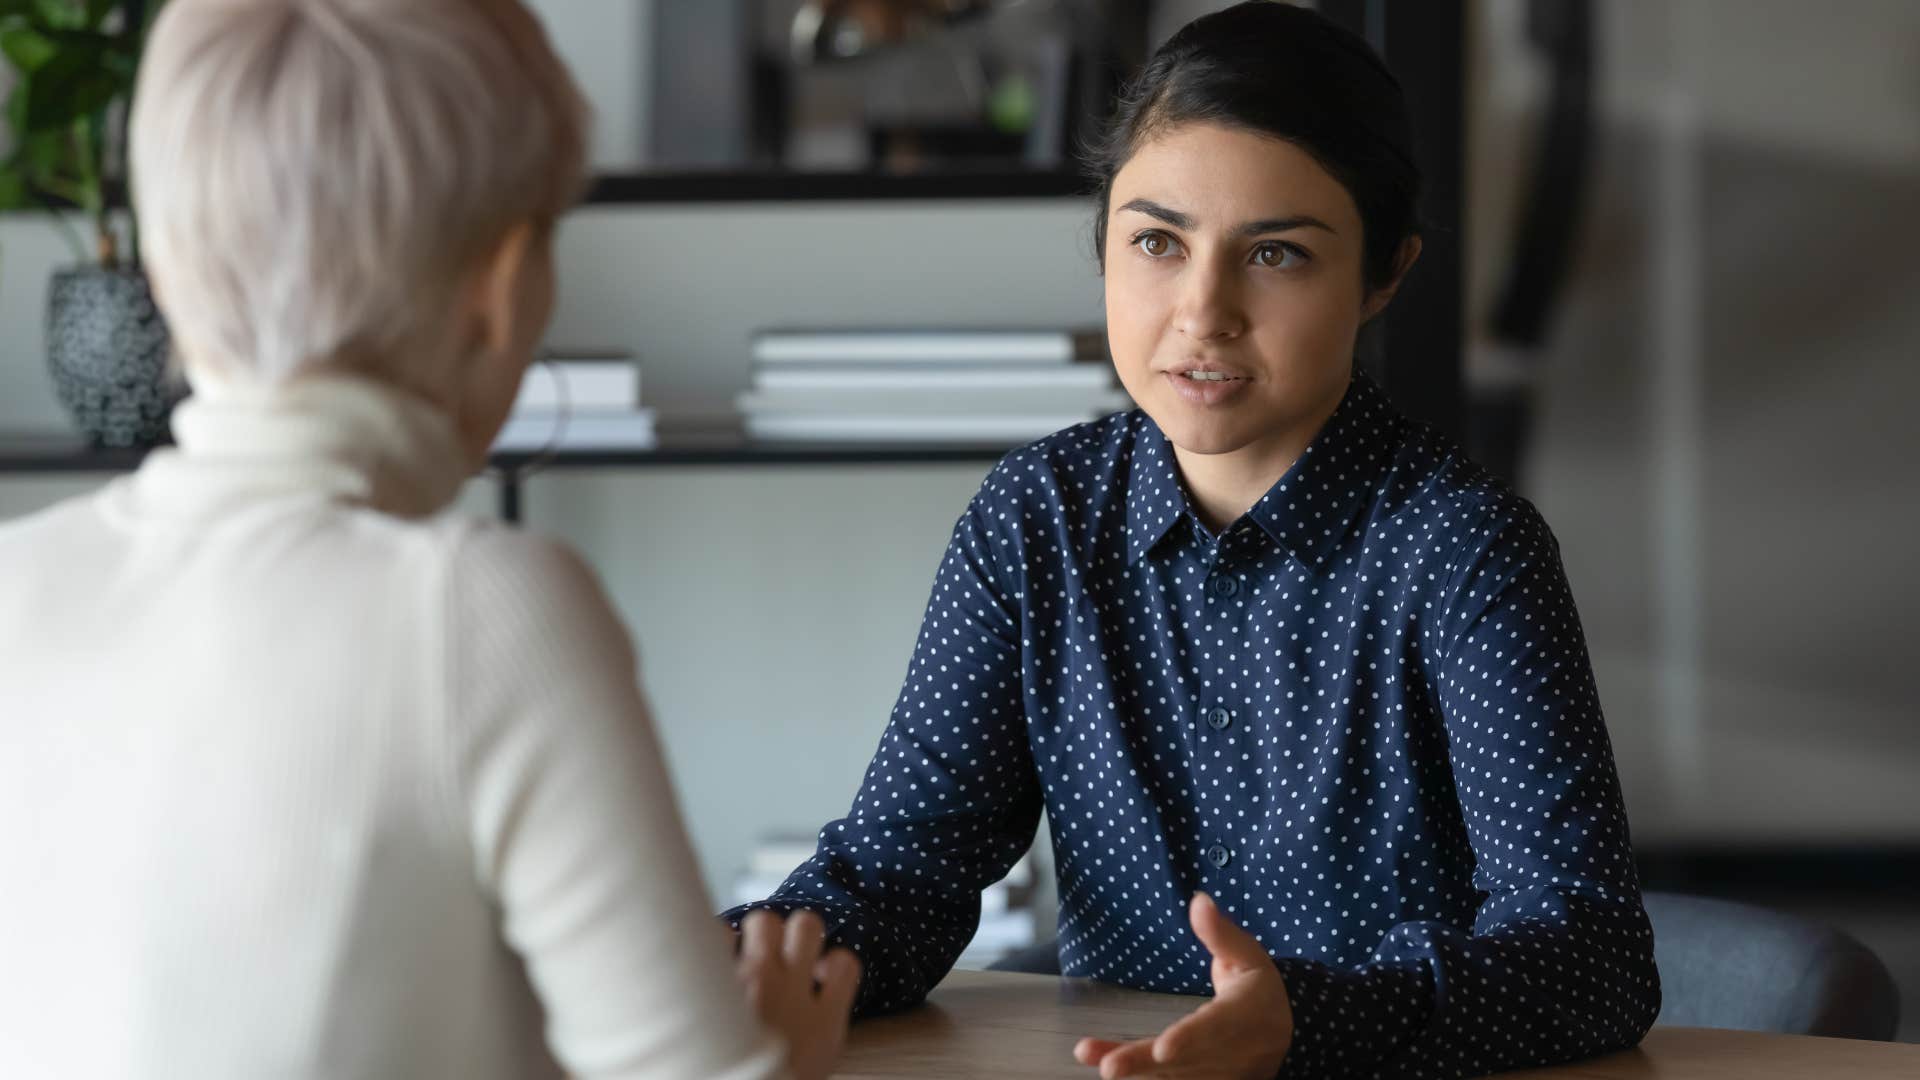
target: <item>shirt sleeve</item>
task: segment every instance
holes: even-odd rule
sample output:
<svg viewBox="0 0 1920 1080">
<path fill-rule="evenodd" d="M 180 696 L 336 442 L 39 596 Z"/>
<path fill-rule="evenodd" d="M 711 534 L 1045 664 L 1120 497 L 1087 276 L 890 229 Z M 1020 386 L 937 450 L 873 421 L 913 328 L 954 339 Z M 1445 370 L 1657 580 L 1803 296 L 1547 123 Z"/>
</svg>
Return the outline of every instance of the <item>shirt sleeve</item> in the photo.
<svg viewBox="0 0 1920 1080">
<path fill-rule="evenodd" d="M 1472 885 L 1484 896 L 1470 932 L 1435 920 L 1395 925 L 1362 969 L 1338 970 L 1300 960 L 1278 960 L 1294 1005 L 1296 1036 L 1282 1076 L 1466 1077 L 1513 1068 L 1560 1063 L 1636 1045 L 1651 1026 L 1661 1003 L 1651 929 L 1641 901 L 1622 796 L 1582 631 L 1553 535 L 1531 505 L 1516 499 L 1498 506 L 1471 529 L 1421 637 L 1429 687 L 1444 722 L 1453 784 L 1476 862 Z"/>
<path fill-rule="evenodd" d="M 448 726 L 457 762 L 453 806 L 470 844 L 477 879 L 499 908 L 502 937 L 523 961 L 545 1011 L 549 1046 L 569 1074 L 580 1078 L 709 1077 L 742 1080 L 784 1076 L 784 1047 L 753 1016 L 734 978 L 727 936 L 715 923 L 638 682 L 631 641 L 591 571 L 566 548 L 515 532 L 483 528 L 468 536 L 455 556 L 448 586 Z"/>
<path fill-rule="evenodd" d="M 816 853 L 790 875 L 769 900 L 732 909 L 722 916 L 735 925 L 754 908 L 818 911 L 827 923 L 830 942 L 853 948 L 864 964 L 855 1015 L 889 1012 L 917 1004 L 945 976 L 978 928 L 981 889 L 1003 878 L 1031 843 L 1040 818 L 1041 796 L 1024 724 L 1019 597 L 997 568 L 1013 561 L 1010 546 L 990 529 L 989 516 L 978 497 L 957 524 L 936 578 L 904 685 L 849 813 L 820 831 Z"/>
</svg>

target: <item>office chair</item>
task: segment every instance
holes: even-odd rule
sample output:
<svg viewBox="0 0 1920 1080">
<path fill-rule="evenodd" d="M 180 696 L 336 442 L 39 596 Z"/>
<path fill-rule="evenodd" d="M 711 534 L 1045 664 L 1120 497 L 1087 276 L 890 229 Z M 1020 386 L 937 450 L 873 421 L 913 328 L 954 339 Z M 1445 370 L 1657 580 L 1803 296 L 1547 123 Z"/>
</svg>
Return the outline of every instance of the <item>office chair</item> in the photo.
<svg viewBox="0 0 1920 1080">
<path fill-rule="evenodd" d="M 1657 1022 L 1668 1025 L 1727 1028 L 1788 1034 L 1890 1041 L 1898 1027 L 1899 995 L 1890 973 L 1873 951 L 1840 930 L 1757 906 L 1672 893 L 1646 892 L 1644 902 L 1654 928 L 1656 961 L 1662 978 L 1663 1006 Z"/>
</svg>

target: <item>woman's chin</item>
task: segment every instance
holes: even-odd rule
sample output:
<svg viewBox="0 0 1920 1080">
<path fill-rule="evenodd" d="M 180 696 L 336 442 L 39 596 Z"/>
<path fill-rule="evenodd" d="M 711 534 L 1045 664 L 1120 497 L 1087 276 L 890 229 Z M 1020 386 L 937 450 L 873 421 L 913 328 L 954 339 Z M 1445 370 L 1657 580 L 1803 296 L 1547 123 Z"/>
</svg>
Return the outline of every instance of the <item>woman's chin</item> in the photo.
<svg viewBox="0 0 1920 1080">
<path fill-rule="evenodd" d="M 1255 441 L 1260 433 L 1247 423 L 1228 423 L 1226 417 L 1194 417 L 1177 415 L 1181 411 L 1176 405 L 1175 409 L 1149 413 L 1172 444 L 1184 452 L 1205 455 L 1231 454 Z"/>
</svg>

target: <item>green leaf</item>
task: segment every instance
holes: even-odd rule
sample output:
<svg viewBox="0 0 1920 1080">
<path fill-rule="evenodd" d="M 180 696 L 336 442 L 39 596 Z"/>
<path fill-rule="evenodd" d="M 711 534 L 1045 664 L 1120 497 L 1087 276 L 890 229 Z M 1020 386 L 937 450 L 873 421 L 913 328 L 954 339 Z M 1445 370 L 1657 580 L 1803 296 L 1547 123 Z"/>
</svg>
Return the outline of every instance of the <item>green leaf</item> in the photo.
<svg viewBox="0 0 1920 1080">
<path fill-rule="evenodd" d="M 31 196 L 26 179 L 19 170 L 10 165 L 5 167 L 0 167 L 0 211 L 28 209 L 31 205 Z"/>
<path fill-rule="evenodd" d="M 17 140 L 24 140 L 31 134 L 26 128 L 26 111 L 29 79 L 23 76 L 16 83 L 8 98 L 5 108 L 8 128 L 13 132 Z"/>
<path fill-rule="evenodd" d="M 73 146 L 67 132 L 34 133 L 23 138 L 17 148 L 13 164 L 32 190 L 65 184 L 65 178 L 77 170 L 72 168 Z"/>
<path fill-rule="evenodd" d="M 84 26 L 87 15 L 86 9 L 72 0 L 36 0 L 34 7 L 38 16 L 43 23 L 50 27 L 66 29 L 76 29 Z"/>
<path fill-rule="evenodd" d="M 60 52 L 59 47 L 51 37 L 29 26 L 16 26 L 0 32 L 0 50 L 23 75 L 31 74 L 52 60 Z"/>
<path fill-rule="evenodd" d="M 136 66 L 138 58 L 134 45 L 117 36 L 93 30 L 67 30 L 28 25 L 18 25 L 0 31 L 0 49 L 23 73 L 30 73 L 46 65 L 55 57 L 68 52 L 79 52 L 118 73 L 131 73 Z"/>
<path fill-rule="evenodd" d="M 122 92 L 130 94 L 135 84 L 139 63 L 139 55 L 116 44 L 102 55 L 102 67 L 122 83 Z"/>
<path fill-rule="evenodd" d="M 73 49 L 98 51 L 109 50 L 126 52 L 132 48 L 121 40 L 119 35 L 95 29 L 77 28 L 57 28 L 41 26 L 38 33 L 50 40 L 62 51 Z"/>
<path fill-rule="evenodd" d="M 64 128 L 105 108 L 127 88 L 127 77 L 113 69 L 106 50 L 67 48 L 34 72 L 24 85 L 27 92 L 24 129 L 28 132 L 43 132 Z"/>
<path fill-rule="evenodd" d="M 88 0 L 86 7 L 86 25 L 96 29 L 102 25 L 110 14 L 121 7 L 123 0 Z"/>
</svg>

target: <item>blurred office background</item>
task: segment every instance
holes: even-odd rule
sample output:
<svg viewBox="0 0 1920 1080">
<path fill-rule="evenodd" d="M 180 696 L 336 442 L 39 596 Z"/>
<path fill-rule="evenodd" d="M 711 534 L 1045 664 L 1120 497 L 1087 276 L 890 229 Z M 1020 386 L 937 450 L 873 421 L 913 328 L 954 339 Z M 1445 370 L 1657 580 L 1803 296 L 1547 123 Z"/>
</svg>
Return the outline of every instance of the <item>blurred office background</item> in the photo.
<svg viewBox="0 0 1920 1080">
<path fill-rule="evenodd" d="M 1540 505 L 1558 534 L 1587 629 L 1649 885 L 1745 898 L 1833 920 L 1878 950 L 1904 984 L 1906 1039 L 1920 1039 L 1920 688 L 1916 690 L 1920 434 L 1907 393 L 1920 389 L 1920 7 L 1909 0 L 1593 0 L 1389 1 L 1335 6 L 1360 18 L 1451 19 L 1458 28 L 1458 190 L 1456 342 L 1393 331 L 1390 389 L 1413 411 L 1443 413 Z M 1211 3 L 925 3 L 915 19 L 861 11 L 891 5 L 544 0 L 536 4 L 597 105 L 602 186 L 562 229 L 556 340 L 633 350 L 664 426 L 724 417 L 750 379 L 753 336 L 778 327 L 1098 327 L 1102 317 L 1088 206 L 1063 168 L 1119 68 Z M 710 891 L 724 900 L 767 847 L 843 812 L 886 720 L 949 529 L 990 463 L 981 459 L 817 465 L 762 462 L 552 471 L 524 488 L 526 526 L 562 536 L 589 555 L 637 632 L 647 681 Z M 47 279 L 74 254 L 42 214 L 0 216 L 0 435 L 66 431 L 43 358 Z M 98 476 L 0 473 L 0 518 L 26 513 L 98 483 Z M 1437 65 L 1402 39 L 1423 94 Z M 467 495 L 472 511 L 493 512 L 495 491 L 481 479 Z M 1043 858 L 1034 903 L 1043 934 L 1049 917 Z"/>
</svg>

